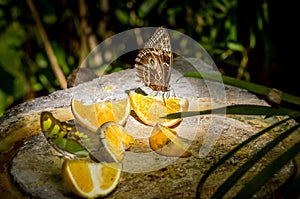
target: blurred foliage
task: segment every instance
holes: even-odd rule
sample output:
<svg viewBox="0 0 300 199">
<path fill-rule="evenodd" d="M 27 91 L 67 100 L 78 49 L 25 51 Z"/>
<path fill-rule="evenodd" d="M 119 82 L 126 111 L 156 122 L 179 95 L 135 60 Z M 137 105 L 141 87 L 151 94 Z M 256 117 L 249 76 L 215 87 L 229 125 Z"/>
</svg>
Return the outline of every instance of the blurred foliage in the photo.
<svg viewBox="0 0 300 199">
<path fill-rule="evenodd" d="M 296 34 L 289 36 L 294 28 L 285 24 L 283 19 L 296 20 L 296 17 L 291 16 L 293 4 L 283 4 L 277 1 L 258 0 L 248 1 L 231 0 L 191 1 L 169 0 L 122 0 L 110 1 L 106 0 L 74 1 L 63 0 L 59 1 L 51 1 L 42 0 L 33 2 L 49 39 L 58 63 L 66 77 L 81 64 L 84 57 L 98 44 L 106 38 L 116 33 L 137 27 L 154 26 L 163 26 L 180 31 L 188 35 L 200 43 L 212 57 L 223 74 L 245 80 L 251 81 L 291 92 L 297 95 L 299 91 L 291 88 L 297 83 L 293 63 L 286 50 L 287 44 L 281 40 L 285 39 L 289 45 Z M 9 107 L 36 97 L 48 94 L 61 88 L 53 70 L 40 35 L 40 31 L 37 27 L 30 9 L 25 1 L 0 0 L 0 116 Z M 132 67 L 135 56 L 126 58 Z M 112 67 L 110 72 L 120 70 L 120 66 Z M 282 13 L 281 20 L 276 16 L 278 12 Z"/>
</svg>

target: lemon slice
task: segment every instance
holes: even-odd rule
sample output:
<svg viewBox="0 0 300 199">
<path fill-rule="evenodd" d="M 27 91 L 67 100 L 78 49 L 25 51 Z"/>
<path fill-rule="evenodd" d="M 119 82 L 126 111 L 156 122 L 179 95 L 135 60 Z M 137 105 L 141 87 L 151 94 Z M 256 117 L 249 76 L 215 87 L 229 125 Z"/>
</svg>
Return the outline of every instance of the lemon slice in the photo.
<svg viewBox="0 0 300 199">
<path fill-rule="evenodd" d="M 150 148 L 156 152 L 157 153 L 161 155 L 173 157 L 190 157 L 192 154 L 188 151 L 187 146 L 189 142 L 183 138 L 179 137 L 175 131 L 169 128 L 163 126 L 159 124 L 158 124 L 153 127 L 152 134 L 149 138 L 149 140 Z"/>
<path fill-rule="evenodd" d="M 181 118 L 173 119 L 166 119 L 160 118 L 168 114 L 173 113 L 184 111 L 188 110 L 188 103 L 187 99 L 182 99 L 175 97 L 165 99 L 165 104 L 161 97 L 149 96 L 145 96 L 132 91 L 129 93 L 130 101 L 131 105 L 135 113 L 141 121 L 147 125 L 151 126 L 155 126 L 157 123 L 162 124 L 162 125 L 167 127 L 171 127 L 177 124 L 181 121 Z"/>
<path fill-rule="evenodd" d="M 117 123 L 121 125 L 124 125 L 130 113 L 130 102 L 128 97 L 126 94 L 126 98 L 118 101 L 112 101 L 99 102 L 95 104 L 85 104 L 73 98 L 71 102 L 71 109 L 74 116 L 78 123 L 92 131 L 96 131 L 98 127 L 107 122 L 112 121 Z"/>
<path fill-rule="evenodd" d="M 134 138 L 120 125 L 113 122 L 108 122 L 104 124 L 103 124 L 100 129 L 101 137 L 102 137 L 106 138 L 102 140 L 103 143 L 107 151 L 109 151 L 111 155 L 113 155 L 117 160 L 119 163 L 124 157 L 124 153 L 126 149 L 127 149 L 134 144 Z"/>
<path fill-rule="evenodd" d="M 62 171 L 64 180 L 71 189 L 75 194 L 85 198 L 91 198 L 102 197 L 107 195 L 113 191 L 117 186 L 119 182 L 121 174 L 121 170 L 122 168 L 120 163 L 97 163 L 79 159 L 73 160 L 65 159 L 63 164 Z"/>
</svg>

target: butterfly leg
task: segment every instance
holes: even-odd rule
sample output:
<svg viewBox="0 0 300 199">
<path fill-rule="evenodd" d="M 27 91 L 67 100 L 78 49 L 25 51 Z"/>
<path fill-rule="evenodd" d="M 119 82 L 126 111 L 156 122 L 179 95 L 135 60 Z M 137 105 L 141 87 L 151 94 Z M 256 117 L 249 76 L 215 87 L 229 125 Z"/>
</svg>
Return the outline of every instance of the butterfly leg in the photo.
<svg viewBox="0 0 300 199">
<path fill-rule="evenodd" d="M 172 97 L 176 97 L 176 94 L 174 89 L 172 87 L 169 91 L 169 97 L 172 96 Z M 172 95 L 170 94 L 172 91 Z"/>
<path fill-rule="evenodd" d="M 165 107 L 166 105 L 165 96 L 165 92 L 163 92 L 162 97 Z M 168 99 L 168 96 L 167 97 Z"/>
<path fill-rule="evenodd" d="M 157 96 L 158 96 L 159 91 L 154 91 L 153 90 L 152 95 L 156 97 Z"/>
</svg>

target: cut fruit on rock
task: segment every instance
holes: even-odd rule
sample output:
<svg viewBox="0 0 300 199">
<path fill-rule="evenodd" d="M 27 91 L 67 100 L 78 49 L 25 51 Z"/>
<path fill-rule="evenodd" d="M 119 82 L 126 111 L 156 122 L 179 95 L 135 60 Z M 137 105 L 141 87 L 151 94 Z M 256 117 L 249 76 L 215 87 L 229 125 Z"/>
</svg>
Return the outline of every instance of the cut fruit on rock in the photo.
<svg viewBox="0 0 300 199">
<path fill-rule="evenodd" d="M 169 128 L 163 126 L 159 124 L 157 124 L 157 125 L 153 127 L 152 134 L 149 138 L 149 143 L 152 150 L 161 155 L 173 157 L 189 157 L 192 155 L 188 150 L 189 141 L 183 138 L 179 137 L 175 131 Z"/>
<path fill-rule="evenodd" d="M 149 96 L 145 96 L 132 91 L 129 93 L 130 101 L 131 105 L 135 113 L 141 121 L 147 125 L 151 126 L 155 126 L 158 123 L 164 125 L 162 126 L 170 127 L 174 126 L 180 122 L 182 118 L 172 119 L 168 119 L 160 118 L 168 114 L 184 111 L 188 110 L 188 100 L 186 99 L 181 99 L 176 97 L 166 98 L 164 103 L 162 97 Z"/>
<path fill-rule="evenodd" d="M 130 113 L 131 108 L 130 105 L 130 100 L 126 94 L 126 98 L 118 101 L 111 101 L 99 102 L 95 104 L 85 104 L 82 102 L 75 100 L 77 99 L 72 98 L 71 105 L 71 109 L 73 114 L 75 118 L 78 123 L 92 131 L 96 131 L 98 127 L 105 123 L 110 121 L 115 122 L 121 125 L 124 125 Z"/>
<path fill-rule="evenodd" d="M 125 129 L 125 128 L 120 125 L 113 122 L 108 122 L 104 124 L 99 128 L 101 136 L 101 137 L 106 138 L 102 140 L 102 141 L 106 149 L 112 156 L 116 157 L 117 161 L 121 162 L 124 157 L 124 153 L 126 149 L 127 149 L 134 144 L 134 139 Z"/>
<path fill-rule="evenodd" d="M 65 159 L 63 164 L 62 171 L 64 180 L 74 193 L 82 197 L 87 198 L 93 198 L 106 196 L 110 193 L 116 188 L 119 183 L 122 167 L 120 163 L 97 163 L 79 159 L 73 160 Z"/>
</svg>

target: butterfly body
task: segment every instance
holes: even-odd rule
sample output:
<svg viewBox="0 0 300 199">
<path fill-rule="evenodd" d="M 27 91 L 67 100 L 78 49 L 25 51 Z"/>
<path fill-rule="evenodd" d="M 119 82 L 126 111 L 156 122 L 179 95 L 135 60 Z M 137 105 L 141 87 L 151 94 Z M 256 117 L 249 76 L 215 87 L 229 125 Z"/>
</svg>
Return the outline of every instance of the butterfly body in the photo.
<svg viewBox="0 0 300 199">
<path fill-rule="evenodd" d="M 146 86 L 150 88 L 155 91 L 159 91 L 166 92 L 170 90 L 170 84 L 169 86 L 170 81 L 171 73 L 173 62 L 173 55 L 171 49 L 170 37 L 166 29 L 160 26 L 153 35 L 149 40 L 149 41 L 145 43 L 145 47 L 141 50 L 137 56 L 135 66 L 137 70 L 136 74 L 144 84 Z"/>
</svg>

